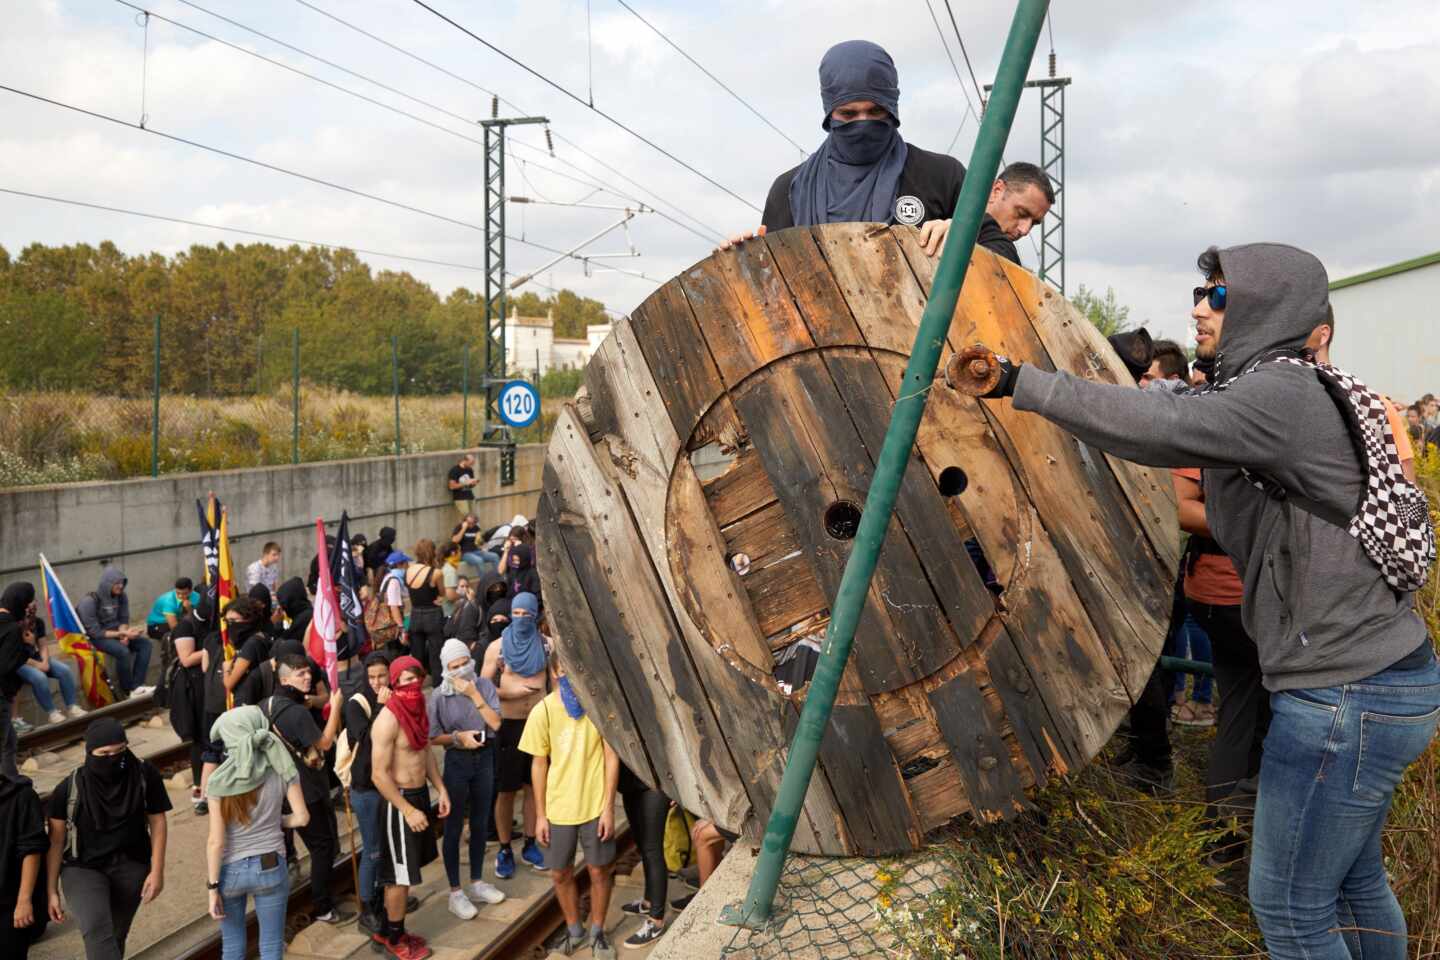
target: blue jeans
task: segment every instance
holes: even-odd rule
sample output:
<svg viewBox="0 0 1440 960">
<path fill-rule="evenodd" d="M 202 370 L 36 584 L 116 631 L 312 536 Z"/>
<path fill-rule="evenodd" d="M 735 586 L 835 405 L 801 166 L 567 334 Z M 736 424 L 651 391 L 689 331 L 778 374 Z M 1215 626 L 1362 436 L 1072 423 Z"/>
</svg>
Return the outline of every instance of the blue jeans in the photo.
<svg viewBox="0 0 1440 960">
<path fill-rule="evenodd" d="M 113 638 L 105 638 L 93 642 L 94 646 L 114 659 L 116 666 L 116 677 L 122 695 L 127 695 L 138 686 L 143 685 L 148 669 L 153 643 L 149 638 L 142 635 L 133 639 L 126 645 Z"/>
<path fill-rule="evenodd" d="M 1271 694 L 1272 720 L 1264 743 L 1249 882 L 1250 902 L 1272 958 L 1283 960 L 1405 960 L 1407 924 L 1389 884 L 1382 858 L 1381 835 L 1393 794 L 1407 767 L 1426 750 L 1440 720 L 1440 667 L 1434 660 L 1419 670 L 1385 670 L 1362 681 L 1337 687 L 1287 691 Z"/>
<path fill-rule="evenodd" d="M 495 569 L 498 565 L 500 559 L 498 554 L 487 550 L 476 550 L 462 554 L 462 561 L 470 565 L 479 573 L 484 573 L 488 569 Z"/>
<path fill-rule="evenodd" d="M 482 880 L 486 842 L 495 799 L 496 747 L 493 738 L 486 747 L 476 750 L 447 749 L 445 753 L 443 779 L 452 804 L 451 815 L 444 820 L 442 851 L 447 877 L 452 888 L 460 888 L 460 843 L 468 812 L 470 830 L 469 851 L 471 880 Z"/>
<path fill-rule="evenodd" d="M 254 897 L 259 934 L 259 955 L 262 960 L 281 960 L 284 952 L 284 929 L 290 882 L 285 857 L 281 855 L 276 866 L 268 870 L 261 869 L 259 856 L 247 857 L 221 865 L 220 890 L 225 916 L 221 923 L 223 960 L 244 960 L 246 953 L 246 895 Z"/>
<path fill-rule="evenodd" d="M 359 858 L 358 873 L 359 894 L 361 902 L 368 910 L 371 906 L 375 891 L 375 878 L 380 855 L 379 811 L 382 799 L 378 791 L 371 789 L 350 789 L 349 800 L 361 836 L 362 850 Z"/>
<path fill-rule="evenodd" d="M 1173 656 L 1212 664 L 1212 651 L 1209 635 L 1195 620 L 1192 614 L 1187 612 L 1183 622 L 1176 631 L 1173 646 Z M 1195 677 L 1193 701 L 1209 704 L 1212 700 L 1212 676 L 1197 673 Z M 1187 674 L 1176 672 L 1174 682 L 1174 693 L 1178 695 L 1184 692 Z"/>
<path fill-rule="evenodd" d="M 56 710 L 50 690 L 48 678 L 54 677 L 59 685 L 62 699 L 67 707 L 75 706 L 76 700 L 74 675 L 66 665 L 52 658 L 46 671 L 27 665 L 19 668 L 19 676 L 29 684 L 38 704 L 44 712 L 48 713 Z"/>
</svg>

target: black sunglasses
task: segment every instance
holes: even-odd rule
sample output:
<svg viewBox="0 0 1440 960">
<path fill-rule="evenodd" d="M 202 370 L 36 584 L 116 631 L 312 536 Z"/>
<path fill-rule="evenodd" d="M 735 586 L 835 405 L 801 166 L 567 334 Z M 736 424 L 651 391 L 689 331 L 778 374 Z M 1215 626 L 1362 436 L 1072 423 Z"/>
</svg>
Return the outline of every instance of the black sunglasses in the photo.
<svg viewBox="0 0 1440 960">
<path fill-rule="evenodd" d="M 1193 288 L 1194 305 L 1198 305 L 1200 301 L 1208 296 L 1209 306 L 1214 310 L 1225 310 L 1227 290 L 1226 285 L 1216 285 L 1211 287 L 1201 286 Z"/>
</svg>

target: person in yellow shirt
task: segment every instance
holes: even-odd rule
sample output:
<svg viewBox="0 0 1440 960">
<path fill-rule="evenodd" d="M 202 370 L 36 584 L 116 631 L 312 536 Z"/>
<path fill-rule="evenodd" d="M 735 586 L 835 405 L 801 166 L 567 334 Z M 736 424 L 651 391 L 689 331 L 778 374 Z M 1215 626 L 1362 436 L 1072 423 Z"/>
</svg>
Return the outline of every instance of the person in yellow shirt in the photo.
<svg viewBox="0 0 1440 960">
<path fill-rule="evenodd" d="M 518 748 L 532 756 L 532 787 L 537 810 L 536 835 L 567 925 L 566 938 L 559 951 L 567 956 L 588 943 L 594 957 L 612 960 L 616 955 L 605 934 L 604 923 L 612 890 L 612 866 L 616 858 L 614 803 L 619 777 L 619 756 L 602 738 L 577 697 L 556 657 L 551 657 L 549 669 L 557 687 L 530 710 Z M 591 919 L 588 935 L 581 922 L 579 896 L 572 864 L 578 844 L 583 848 L 590 881 Z"/>
</svg>

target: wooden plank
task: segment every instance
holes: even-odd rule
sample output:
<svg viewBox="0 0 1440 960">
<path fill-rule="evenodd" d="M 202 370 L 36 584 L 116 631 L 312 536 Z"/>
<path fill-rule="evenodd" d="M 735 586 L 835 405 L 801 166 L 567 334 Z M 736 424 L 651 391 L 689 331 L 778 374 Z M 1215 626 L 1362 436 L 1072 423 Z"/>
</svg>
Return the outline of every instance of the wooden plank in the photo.
<svg viewBox="0 0 1440 960">
<path fill-rule="evenodd" d="M 866 342 L 835 286 L 835 281 L 810 229 L 803 227 L 767 233 L 764 240 L 788 288 L 815 343 L 821 346 L 863 346 Z"/>
<path fill-rule="evenodd" d="M 631 676 L 632 663 L 626 662 L 617 670 L 602 639 L 603 631 L 580 583 L 561 526 L 577 526 L 579 518 L 572 515 L 563 519 L 549 492 L 559 488 L 547 466 L 546 481 L 536 511 L 537 551 L 544 560 L 541 566 L 545 595 L 552 610 L 564 610 L 563 616 L 550 618 L 557 635 L 557 654 L 609 742 L 629 768 L 648 781 L 663 783 L 672 779 L 662 754 L 658 768 L 648 754 L 638 716 L 649 717 L 653 708 L 648 688 L 636 689 L 620 677 L 622 671 Z"/>
<path fill-rule="evenodd" d="M 926 692 L 938 727 L 950 749 L 972 806 L 971 813 L 978 820 L 984 822 L 1007 818 L 1023 808 L 1023 785 L 1011 762 L 1009 749 L 980 692 L 969 673 L 962 673 Z"/>
<path fill-rule="evenodd" d="M 655 573 L 625 503 L 621 502 L 614 474 L 592 446 L 571 407 L 561 409 L 551 441 L 549 462 L 566 497 L 565 510 L 578 515 L 589 540 L 581 543 L 575 528 L 561 528 L 593 612 L 613 603 L 614 620 L 601 623 L 603 640 L 616 665 L 633 657 L 636 683 L 650 691 L 655 700 L 648 718 L 654 729 L 645 736 L 652 756 L 663 754 L 671 774 L 663 791 L 688 808 L 712 817 L 723 815 L 724 805 L 715 801 L 739 787 L 739 777 L 722 736 L 705 709 L 706 693 L 681 653 L 664 589 Z"/>
<path fill-rule="evenodd" d="M 642 352 L 678 438 L 688 438 L 703 415 L 724 391 L 718 370 L 677 280 L 672 279 L 643 302 L 630 316 L 635 338 Z"/>
<path fill-rule="evenodd" d="M 1007 279 L 1047 352 L 1057 366 L 1098 381 L 1130 386 L 1134 381 L 1103 335 L 1074 309 L 1066 299 L 1032 275 L 1009 264 L 1004 264 Z M 1178 527 L 1178 509 L 1168 471 L 1136 464 L 1105 452 L 1105 458 L 1149 536 L 1151 546 L 1174 577 L 1180 559 L 1180 533 Z"/>
<path fill-rule="evenodd" d="M 597 414 L 609 448 L 622 447 L 635 472 L 615 475 L 621 496 L 639 533 L 651 569 L 662 586 L 667 600 L 684 597 L 677 587 L 674 562 L 680 559 L 686 583 L 715 583 L 729 587 L 730 603 L 714 614 L 722 636 L 733 644 L 752 638 L 763 645 L 763 639 L 720 556 L 712 556 L 712 566 L 686 562 L 685 545 L 713 537 L 706 545 L 713 548 L 720 533 L 706 512 L 703 494 L 678 437 L 655 412 L 651 397 L 657 389 L 630 324 L 621 320 L 592 366 L 607 381 L 606 392 L 615 399 Z M 704 699 L 687 702 L 698 719 L 727 748 L 738 773 L 736 784 L 761 822 L 767 817 L 783 770 L 783 714 L 789 709 L 768 674 L 772 663 L 768 646 L 746 652 L 766 682 L 758 683 L 732 667 L 709 642 L 683 602 L 669 602 L 668 611 L 676 632 L 666 647 L 677 672 L 692 671 Z M 840 814 L 823 776 L 812 778 L 795 841 L 795 849 L 815 852 L 849 850 Z M 674 464 L 674 510 L 692 539 L 675 536 L 670 529 L 670 475 Z M 737 799 L 733 793 L 721 801 L 728 811 L 735 809 Z"/>
<path fill-rule="evenodd" d="M 792 638 L 786 636 L 789 628 L 814 616 L 828 612 L 828 600 L 819 588 L 808 561 L 801 555 L 750 571 L 741 580 L 752 604 L 762 635 L 777 638 L 769 646 L 786 645 Z"/>
<path fill-rule="evenodd" d="M 747 446 L 735 452 L 736 460 L 727 471 L 703 484 L 709 505 L 709 511 L 717 524 L 723 528 L 778 501 L 775 492 L 758 452 L 753 446 Z"/>
<path fill-rule="evenodd" d="M 968 480 L 965 491 L 948 499 L 948 506 L 973 533 L 1004 588 L 1005 624 L 1058 729 L 1062 756 L 1072 768 L 1082 766 L 1106 745 L 1131 699 L 1062 564 L 1045 525 L 1040 521 L 1022 483 L 976 402 L 947 389 L 931 390 L 916 442 L 937 484 L 941 471 L 949 467 L 962 468 Z M 881 357 L 889 382 L 897 382 L 904 363 L 898 357 Z"/>
<path fill-rule="evenodd" d="M 746 244 L 718 253 L 680 275 L 679 280 L 725 383 L 732 388 L 755 370 L 783 356 L 814 346 L 812 338 L 797 314 L 765 244 Z"/>
<path fill-rule="evenodd" d="M 918 329 L 918 322 L 926 303 L 929 287 L 922 288 L 888 229 L 878 229 L 873 225 L 854 223 L 815 228 L 817 242 L 827 261 L 839 294 L 851 312 L 869 346 L 910 356 Z"/>
<path fill-rule="evenodd" d="M 911 804 L 910 795 L 884 737 L 874 712 L 868 703 L 855 705 L 837 704 L 832 712 L 819 754 L 857 850 L 861 856 L 879 856 L 920 846 L 923 832 Z M 793 714 L 789 735 L 793 737 L 793 727 L 798 725 L 798 714 Z"/>
<path fill-rule="evenodd" d="M 749 378 L 732 396 L 782 504 L 790 517 L 825 596 L 835 596 L 853 541 L 833 539 L 825 532 L 824 515 L 840 499 L 863 506 L 871 472 L 869 456 L 850 423 L 845 407 L 822 361 L 812 352 L 770 366 Z M 913 682 L 932 672 L 958 652 L 960 642 L 946 621 L 922 567 L 893 517 L 857 631 L 853 656 L 865 689 L 873 693 Z"/>
<path fill-rule="evenodd" d="M 1137 695 L 1155 662 L 1168 622 L 1171 583 L 1108 465 L 1072 436 L 1038 415 L 1019 412 L 1007 401 L 981 401 L 981 409 L 1027 487 L 1027 491 L 1055 545 L 1067 575 L 1081 597 L 1087 613 L 1131 695 Z M 948 338 L 951 345 L 981 342 L 1015 359 L 1053 370 L 1053 365 L 1033 329 L 1009 321 L 1017 303 L 997 257 L 977 247 Z M 933 266 L 915 241 L 914 231 L 896 230 L 896 235 L 917 278 L 927 289 Z"/>
</svg>

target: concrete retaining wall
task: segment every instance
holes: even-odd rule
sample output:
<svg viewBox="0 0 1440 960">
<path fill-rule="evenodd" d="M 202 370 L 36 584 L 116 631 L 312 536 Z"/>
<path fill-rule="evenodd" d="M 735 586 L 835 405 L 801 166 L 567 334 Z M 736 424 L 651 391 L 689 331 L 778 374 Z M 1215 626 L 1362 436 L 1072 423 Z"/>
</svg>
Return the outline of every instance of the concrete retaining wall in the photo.
<svg viewBox="0 0 1440 960">
<path fill-rule="evenodd" d="M 94 588 L 106 561 L 119 563 L 128 575 L 132 620 L 142 622 L 156 596 L 180 576 L 203 577 L 196 503 L 212 489 L 228 509 L 235 577 L 243 584 L 244 570 L 270 539 L 283 545 L 282 578 L 306 575 L 315 546 L 314 521 L 318 515 L 333 523 L 348 509 L 352 530 L 373 538 L 382 525 L 397 528 L 397 543 L 408 551 L 418 538 L 447 539 L 457 518 L 446 484 L 446 472 L 459 458 L 459 451 L 179 475 L 105 483 L 97 482 L 0 490 L 0 584 L 18 580 L 39 581 L 37 553 L 45 552 L 73 601 Z M 474 508 L 485 528 L 521 513 L 533 518 L 541 482 L 544 445 L 517 447 L 515 485 L 499 487 L 499 451 L 480 449 Z M 152 681 L 158 667 L 158 654 L 152 662 Z"/>
</svg>

